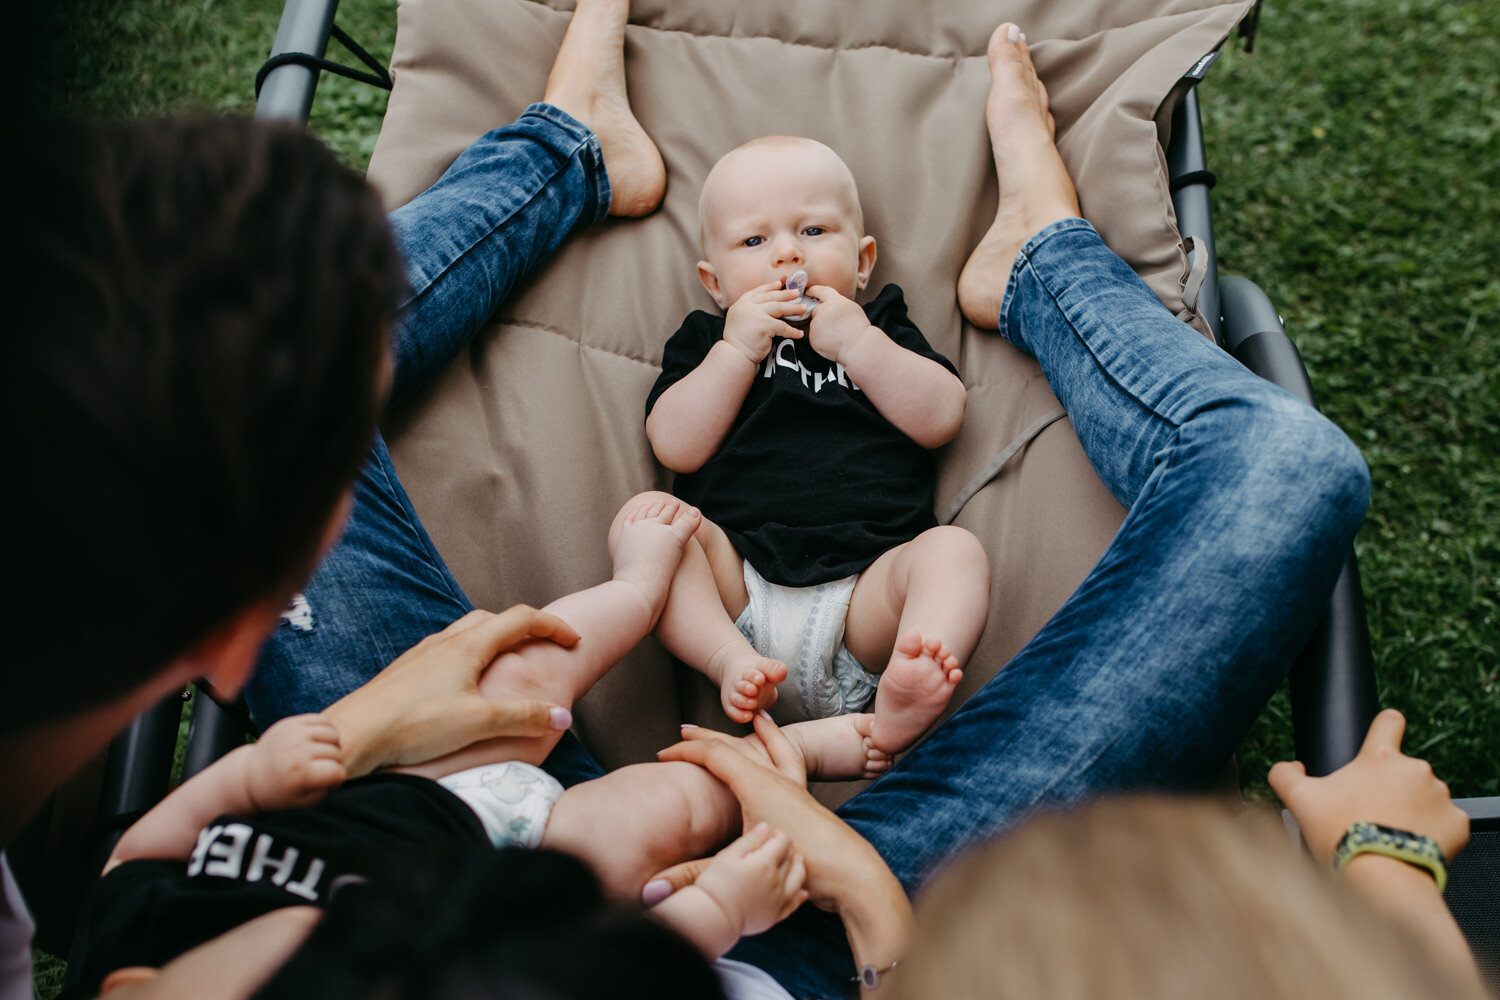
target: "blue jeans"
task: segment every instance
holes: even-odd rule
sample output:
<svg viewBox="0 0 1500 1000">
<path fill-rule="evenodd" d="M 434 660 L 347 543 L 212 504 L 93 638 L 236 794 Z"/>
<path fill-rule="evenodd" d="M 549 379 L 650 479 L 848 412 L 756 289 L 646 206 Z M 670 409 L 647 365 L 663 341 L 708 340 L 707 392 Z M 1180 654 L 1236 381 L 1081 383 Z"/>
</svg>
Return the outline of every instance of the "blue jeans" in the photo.
<svg viewBox="0 0 1500 1000">
<path fill-rule="evenodd" d="M 1120 789 L 1188 789 L 1206 786 L 1228 758 L 1316 623 L 1368 500 L 1369 476 L 1353 443 L 1313 410 L 1255 376 L 1174 318 L 1083 219 L 1051 225 L 1029 241 L 1016 261 L 1000 316 L 1003 335 L 1038 358 L 1098 474 L 1130 512 L 1096 567 L 1042 631 L 931 737 L 839 812 L 874 845 L 908 888 L 915 888 L 953 851 L 1014 824 L 1034 810 Z M 526 269 L 543 259 L 572 228 L 605 214 L 608 187 L 588 133 L 554 110 L 534 106 L 517 126 L 486 135 L 435 186 L 392 218 L 413 270 L 414 302 L 397 337 L 397 394 L 409 392 L 463 345 Z M 470 608 L 415 516 L 380 441 L 356 486 L 356 504 L 345 538 L 320 566 L 305 592 L 312 621 L 276 630 L 248 695 L 261 722 L 325 706 Z M 854 970 L 838 919 L 807 906 L 791 920 L 741 945 L 735 956 L 761 965 L 798 996 L 840 996 Z M 547 763 L 565 783 L 599 773 L 577 742 L 568 740 Z M 494 221 L 490 198 L 519 206 Z M 450 239 L 453 232 L 491 234 L 489 243 Z"/>
<path fill-rule="evenodd" d="M 1226 762 L 1321 617 L 1342 561 L 1369 501 L 1369 475 L 1358 450 L 1340 430 L 1296 398 L 1254 375 L 1174 317 L 1082 218 L 1046 226 L 1018 254 L 1001 308 L 1000 331 L 1038 359 L 1099 477 L 1129 511 L 1116 536 L 1081 585 L 1033 639 L 937 731 L 884 776 L 842 806 L 838 813 L 874 845 L 910 892 L 954 852 L 1013 825 L 1036 809 L 1073 803 L 1113 790 L 1192 790 L 1206 787 Z M 806 906 L 794 919 L 742 944 L 733 956 L 763 966 L 798 996 L 837 996 L 848 990 L 853 963 L 838 920 Z"/>
</svg>

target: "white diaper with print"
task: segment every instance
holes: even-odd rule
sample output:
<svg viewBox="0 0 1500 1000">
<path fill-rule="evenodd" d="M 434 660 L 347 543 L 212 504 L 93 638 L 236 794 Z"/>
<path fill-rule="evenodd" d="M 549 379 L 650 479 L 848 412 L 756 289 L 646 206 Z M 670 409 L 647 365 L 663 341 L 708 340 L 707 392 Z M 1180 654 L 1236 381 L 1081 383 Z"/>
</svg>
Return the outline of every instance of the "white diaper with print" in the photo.
<svg viewBox="0 0 1500 1000">
<path fill-rule="evenodd" d="M 536 766 L 516 761 L 479 766 L 438 779 L 439 783 L 457 796 L 476 813 L 494 847 L 514 846 L 535 847 L 539 845 L 552 808 L 564 790 L 559 782 Z"/>
<path fill-rule="evenodd" d="M 778 688 L 778 700 L 772 711 L 779 721 L 793 722 L 863 711 L 873 698 L 879 678 L 865 670 L 846 648 L 843 641 L 849 602 L 859 575 L 808 587 L 790 587 L 769 583 L 745 560 L 743 574 L 750 602 L 734 623 L 759 654 L 785 662 L 789 676 Z"/>
</svg>

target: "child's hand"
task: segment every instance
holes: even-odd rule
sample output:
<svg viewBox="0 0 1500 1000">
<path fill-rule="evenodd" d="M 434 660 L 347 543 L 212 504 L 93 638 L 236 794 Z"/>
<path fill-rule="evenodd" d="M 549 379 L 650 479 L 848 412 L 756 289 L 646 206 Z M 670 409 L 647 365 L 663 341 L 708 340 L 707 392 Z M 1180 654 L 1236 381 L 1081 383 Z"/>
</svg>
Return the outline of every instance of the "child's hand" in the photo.
<svg viewBox="0 0 1500 1000">
<path fill-rule="evenodd" d="M 804 334 L 784 321 L 785 317 L 798 315 L 803 309 L 796 291 L 783 288 L 779 282 L 769 282 L 744 293 L 727 311 L 723 339 L 740 351 L 754 364 L 758 365 L 770 353 L 772 340 L 777 336 L 796 340 Z"/>
<path fill-rule="evenodd" d="M 844 362 L 843 353 L 873 327 L 861 306 L 828 286 L 816 285 L 808 288 L 807 294 L 821 301 L 813 313 L 809 329 L 810 344 L 818 354 L 834 362 Z"/>
<path fill-rule="evenodd" d="M 790 838 L 783 831 L 772 832 L 766 823 L 761 823 L 720 851 L 698 877 L 694 884 L 714 899 L 730 919 L 738 924 L 740 936 L 758 934 L 786 918 L 807 899 L 808 893 L 803 887 L 806 872 L 803 857 L 793 852 Z"/>
<path fill-rule="evenodd" d="M 245 777 L 249 800 L 256 812 L 267 812 L 312 805 L 345 779 L 338 730 L 321 714 L 307 714 L 283 719 L 269 727 L 248 750 Z"/>
<path fill-rule="evenodd" d="M 1447 785 L 1435 776 L 1428 762 L 1399 752 L 1406 721 L 1399 711 L 1387 708 L 1373 720 L 1359 753 L 1351 762 L 1324 778 L 1309 778 L 1301 762 L 1280 762 L 1272 768 L 1267 779 L 1297 821 L 1315 859 L 1328 864 L 1341 837 L 1352 822 L 1367 821 L 1432 837 L 1450 861 L 1468 839 L 1468 816 L 1452 802 Z"/>
</svg>

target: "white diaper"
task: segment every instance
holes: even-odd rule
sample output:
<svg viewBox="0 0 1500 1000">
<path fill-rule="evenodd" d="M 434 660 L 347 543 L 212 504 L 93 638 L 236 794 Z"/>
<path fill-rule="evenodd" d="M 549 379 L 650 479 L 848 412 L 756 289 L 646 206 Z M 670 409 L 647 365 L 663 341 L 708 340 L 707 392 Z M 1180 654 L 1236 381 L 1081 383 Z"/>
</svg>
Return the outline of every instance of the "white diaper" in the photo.
<svg viewBox="0 0 1500 1000">
<path fill-rule="evenodd" d="M 438 779 L 439 783 L 459 797 L 476 813 L 495 848 L 509 846 L 536 847 L 540 842 L 552 809 L 563 790 L 558 781 L 537 767 L 523 762 L 513 761 L 479 766 Z"/>
<path fill-rule="evenodd" d="M 759 654 L 786 662 L 789 676 L 778 688 L 778 700 L 773 712 L 780 721 L 790 722 L 830 717 L 864 710 L 874 696 L 879 678 L 867 672 L 849 652 L 843 642 L 847 612 L 858 575 L 810 587 L 790 587 L 769 583 L 745 560 L 743 576 L 750 600 L 735 624 Z"/>
</svg>

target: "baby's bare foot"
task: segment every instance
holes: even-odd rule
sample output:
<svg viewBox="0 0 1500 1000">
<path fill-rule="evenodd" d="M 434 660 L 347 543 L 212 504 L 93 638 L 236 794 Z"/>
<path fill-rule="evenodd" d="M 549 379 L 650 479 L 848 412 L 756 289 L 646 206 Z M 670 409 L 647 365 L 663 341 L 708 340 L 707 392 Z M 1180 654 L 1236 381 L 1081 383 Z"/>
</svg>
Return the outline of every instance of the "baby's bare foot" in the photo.
<svg viewBox="0 0 1500 1000">
<path fill-rule="evenodd" d="M 874 713 L 868 732 L 873 747 L 886 755 L 893 755 L 910 747 L 944 710 L 962 676 L 962 670 L 956 657 L 937 639 L 924 639 L 917 631 L 908 631 L 897 642 L 888 666 L 881 676 L 874 703 Z"/>
<path fill-rule="evenodd" d="M 870 726 L 874 719 L 873 713 L 855 713 L 793 724 L 785 727 L 782 732 L 802 751 L 809 777 L 825 780 L 848 780 L 874 778 L 888 770 L 893 762 L 892 756 L 874 747 Z"/>
<path fill-rule="evenodd" d="M 681 560 L 684 547 L 701 523 L 701 515 L 697 508 L 677 500 L 661 500 L 659 494 L 643 494 L 633 508 L 628 506 L 621 512 L 618 529 L 611 537 L 609 548 L 614 570 L 613 579 L 630 583 L 639 589 L 652 609 L 652 628 L 665 603 L 672 580 Z"/>
<path fill-rule="evenodd" d="M 995 330 L 1009 274 L 1020 249 L 1030 237 L 1050 223 L 1080 215 L 1076 192 L 1054 144 L 1055 123 L 1048 109 L 1047 94 L 1033 67 L 1026 43 L 1015 24 L 1000 24 L 989 41 L 988 60 L 992 83 L 986 106 L 986 117 L 999 184 L 999 202 L 994 222 L 967 262 L 958 280 L 957 295 L 963 314 L 978 327 Z"/>
<path fill-rule="evenodd" d="M 776 686 L 787 678 L 787 667 L 782 661 L 761 656 L 746 640 L 733 643 L 727 643 L 710 658 L 704 673 L 719 684 L 721 691 L 721 701 L 727 717 L 736 722 L 749 723 L 757 711 L 769 708 L 777 699 Z"/>
<path fill-rule="evenodd" d="M 543 99 L 587 125 L 598 137 L 611 187 L 610 214 L 631 217 L 647 215 L 659 205 L 665 190 L 666 174 L 659 150 L 640 125 L 629 106 L 624 69 L 624 33 L 629 11 L 629 0 L 579 0 L 548 79 Z"/>
</svg>

